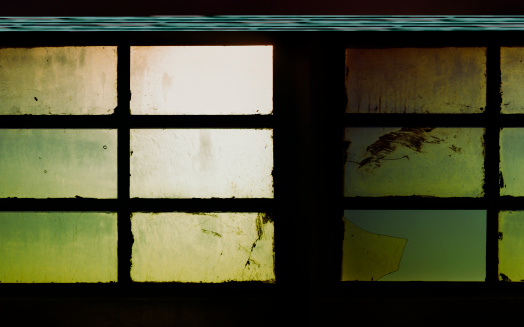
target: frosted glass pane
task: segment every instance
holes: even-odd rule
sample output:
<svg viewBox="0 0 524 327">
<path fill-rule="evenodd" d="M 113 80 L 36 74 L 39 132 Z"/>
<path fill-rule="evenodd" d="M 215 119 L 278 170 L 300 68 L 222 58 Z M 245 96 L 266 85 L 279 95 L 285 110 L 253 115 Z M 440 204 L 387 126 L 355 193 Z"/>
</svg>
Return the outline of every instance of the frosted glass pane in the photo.
<svg viewBox="0 0 524 327">
<path fill-rule="evenodd" d="M 524 153 L 522 149 L 524 145 L 524 129 L 518 128 L 503 128 L 500 133 L 500 157 L 501 187 L 500 194 L 503 196 L 507 195 L 512 196 L 524 196 L 524 176 L 522 173 L 522 169 L 524 162 Z"/>
<path fill-rule="evenodd" d="M 0 105 L 0 114 L 5 115 L 31 114 L 36 115 L 51 115 L 112 114 L 117 104 L 117 47 L 39 47 L 37 48 L 8 48 L 0 49 Z"/>
<path fill-rule="evenodd" d="M 522 87 L 524 80 L 524 66 L 523 62 L 524 56 L 524 48 L 518 47 L 501 47 L 501 78 L 502 102 L 501 113 L 524 113 L 524 93 Z"/>
<path fill-rule="evenodd" d="M 484 129 L 480 128 L 345 128 L 345 139 L 347 146 L 347 153 L 344 176 L 344 196 L 404 196 L 419 195 L 445 197 L 478 197 L 483 195 L 484 163 L 484 148 L 483 139 Z"/>
<path fill-rule="evenodd" d="M 188 282 L 215 282 L 256 280 L 257 281 L 274 281 L 274 253 L 273 249 L 274 229 L 273 223 L 265 214 L 249 213 L 176 213 L 134 213 L 132 217 L 133 247 L 131 276 L 134 281 L 143 281 L 163 282 L 167 281 Z"/>
<path fill-rule="evenodd" d="M 131 178 L 130 183 L 131 197 L 149 198 L 153 197 L 170 198 L 227 198 L 231 197 L 248 198 L 273 198 L 273 180 L 272 176 L 273 158 L 272 130 L 238 129 L 172 129 L 168 130 L 134 129 L 131 133 Z"/>
<path fill-rule="evenodd" d="M 499 280 L 508 281 L 524 281 L 524 211 L 501 211 L 499 214 Z"/>
<path fill-rule="evenodd" d="M 111 282 L 117 280 L 117 217 L 115 213 L 86 212 L 0 212 L 0 283 L 65 283 L 88 282 Z"/>
<path fill-rule="evenodd" d="M 486 231 L 486 211 L 475 210 L 345 210 L 345 232 L 343 248 L 342 280 L 393 281 L 485 281 Z"/>
<path fill-rule="evenodd" d="M 39 198 L 73 198 L 77 196 L 91 198 L 117 198 L 117 130 L 92 130 L 88 129 L 76 130 L 68 129 L 64 130 L 54 129 L 0 129 L 0 197 Z"/>
<path fill-rule="evenodd" d="M 483 111 L 486 105 L 486 48 L 394 48 L 390 49 L 346 49 L 346 86 L 348 101 L 346 111 L 350 113 L 479 113 Z"/>
<path fill-rule="evenodd" d="M 156 115 L 191 114 L 200 115 L 215 114 L 272 114 L 273 78 L 273 46 L 137 46 L 131 48 L 131 114 Z"/>
</svg>

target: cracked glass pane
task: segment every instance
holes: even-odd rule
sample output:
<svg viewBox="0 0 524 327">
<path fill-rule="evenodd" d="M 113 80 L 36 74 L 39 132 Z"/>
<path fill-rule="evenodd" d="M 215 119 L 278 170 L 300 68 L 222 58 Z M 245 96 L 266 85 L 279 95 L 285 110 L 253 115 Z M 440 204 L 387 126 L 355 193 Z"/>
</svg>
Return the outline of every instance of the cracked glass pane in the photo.
<svg viewBox="0 0 524 327">
<path fill-rule="evenodd" d="M 148 115 L 167 115 L 186 114 L 190 115 L 255 114 L 272 114 L 273 78 L 273 46 L 132 46 L 131 51 L 131 114 Z"/>
<path fill-rule="evenodd" d="M 0 283 L 80 283 L 115 282 L 117 278 L 117 213 L 85 212 L 0 212 Z"/>
<path fill-rule="evenodd" d="M 37 198 L 72 198 L 76 197 L 97 198 L 117 198 L 117 130 L 67 129 L 0 129 L 0 197 Z"/>
<path fill-rule="evenodd" d="M 484 165 L 484 128 L 393 128 L 345 128 L 346 155 L 344 177 L 344 195 L 349 197 L 358 196 L 409 196 L 414 195 L 448 197 L 478 197 L 483 195 Z"/>
<path fill-rule="evenodd" d="M 117 103 L 117 47 L 37 47 L 35 48 L 8 48 L 0 49 L 0 109 L 0 115 L 17 115 L 21 114 L 38 115 L 108 115 L 113 113 Z"/>
<path fill-rule="evenodd" d="M 135 281 L 144 282 L 207 282 L 214 283 L 230 281 L 274 281 L 274 252 L 273 248 L 274 230 L 273 221 L 264 213 L 188 213 L 174 212 L 172 213 L 133 213 L 132 218 L 132 231 L 134 239 L 132 258 L 131 278 Z"/>
<path fill-rule="evenodd" d="M 351 113 L 479 113 L 483 111 L 486 105 L 486 48 L 453 48 L 401 48 L 379 49 L 346 49 L 346 87 L 348 100 L 346 112 Z"/>
<path fill-rule="evenodd" d="M 498 236 L 499 264 L 498 270 L 499 274 L 499 280 L 504 281 L 524 281 L 524 259 L 522 255 L 524 248 L 524 211 L 501 211 L 499 214 L 499 232 Z"/>
<path fill-rule="evenodd" d="M 524 81 L 524 65 L 523 61 L 524 57 L 524 48 L 520 47 L 501 47 L 501 61 L 500 65 L 501 69 L 501 90 L 502 100 L 501 113 L 524 113 L 524 94 L 522 88 Z"/>
<path fill-rule="evenodd" d="M 524 196 L 524 177 L 522 173 L 522 169 L 524 162 L 524 154 L 521 150 L 524 142 L 524 129 L 520 128 L 503 128 L 500 132 L 500 173 L 499 177 L 500 187 L 500 196 Z"/>
<path fill-rule="evenodd" d="M 343 247 L 342 280 L 383 281 L 485 281 L 486 229 L 486 211 L 476 210 L 346 210 L 344 214 L 345 232 Z"/>
<path fill-rule="evenodd" d="M 131 134 L 131 172 L 130 187 L 131 197 L 152 198 L 228 198 L 232 197 L 243 198 L 273 198 L 273 153 L 272 130 L 244 129 L 132 129 Z"/>
</svg>

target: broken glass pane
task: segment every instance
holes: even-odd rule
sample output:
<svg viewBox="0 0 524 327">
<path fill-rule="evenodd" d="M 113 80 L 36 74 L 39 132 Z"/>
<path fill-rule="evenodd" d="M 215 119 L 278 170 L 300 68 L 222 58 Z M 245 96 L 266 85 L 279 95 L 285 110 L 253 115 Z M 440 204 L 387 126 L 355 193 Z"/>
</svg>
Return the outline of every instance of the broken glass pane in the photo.
<svg viewBox="0 0 524 327">
<path fill-rule="evenodd" d="M 484 128 L 393 128 L 345 128 L 345 139 L 347 147 L 344 177 L 344 195 L 349 197 L 358 196 L 407 196 L 416 195 L 446 197 L 478 197 L 483 194 L 484 164 L 484 145 L 483 140 Z"/>
<path fill-rule="evenodd" d="M 524 113 L 524 93 L 522 89 L 522 85 L 524 82 L 524 66 L 523 62 L 524 56 L 524 48 L 520 47 L 501 47 L 501 61 L 500 65 L 501 71 L 501 86 L 502 102 L 501 113 Z"/>
<path fill-rule="evenodd" d="M 499 280 L 506 281 L 524 281 L 524 259 L 522 254 L 524 253 L 524 211 L 501 211 L 499 214 L 499 270 Z"/>
<path fill-rule="evenodd" d="M 117 280 L 117 213 L 85 212 L 0 212 L 0 283 L 42 283 L 113 282 Z"/>
<path fill-rule="evenodd" d="M 8 48 L 0 49 L 0 115 L 17 115 L 21 114 L 44 115 L 61 115 L 112 114 L 117 104 L 117 47 L 38 47 L 36 48 Z"/>
<path fill-rule="evenodd" d="M 132 217 L 132 232 L 134 237 L 131 276 L 134 281 L 147 282 L 210 282 L 214 283 L 229 281 L 274 281 L 274 253 L 273 249 L 274 229 L 273 221 L 265 213 L 174 213 L 134 213 Z"/>
<path fill-rule="evenodd" d="M 117 198 L 117 130 L 65 129 L 0 129 L 0 197 L 39 198 L 72 198 L 76 197 L 99 198 Z"/>
<path fill-rule="evenodd" d="M 272 114 L 273 78 L 273 46 L 132 46 L 131 51 L 131 114 L 150 115 L 165 115 L 188 114 L 194 115 L 249 114 Z"/>
<path fill-rule="evenodd" d="M 344 214 L 345 232 L 343 247 L 342 280 L 383 281 L 485 281 L 485 255 L 486 211 L 474 210 L 346 210 Z"/>
<path fill-rule="evenodd" d="M 389 49 L 346 49 L 346 86 L 348 102 L 346 112 L 351 113 L 478 113 L 482 112 L 486 105 L 486 48 L 393 48 Z"/>
<path fill-rule="evenodd" d="M 152 129 L 132 129 L 131 134 L 131 178 L 130 183 L 131 197 L 154 198 L 210 198 L 214 197 L 221 198 L 237 197 L 242 198 L 273 198 L 273 153 L 272 130 L 240 129 L 172 129 L 168 130 Z"/>
<path fill-rule="evenodd" d="M 518 128 L 503 128 L 500 133 L 500 195 L 519 196 L 524 196 L 524 177 L 522 173 L 522 167 L 524 163 L 524 154 L 521 150 L 524 142 L 524 129 Z"/>
</svg>

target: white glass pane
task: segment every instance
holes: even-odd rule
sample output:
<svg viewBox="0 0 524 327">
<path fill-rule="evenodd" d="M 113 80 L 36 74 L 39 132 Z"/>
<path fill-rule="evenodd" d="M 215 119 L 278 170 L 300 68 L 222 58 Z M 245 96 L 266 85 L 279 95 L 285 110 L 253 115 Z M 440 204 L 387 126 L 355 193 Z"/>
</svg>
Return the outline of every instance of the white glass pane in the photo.
<svg viewBox="0 0 524 327">
<path fill-rule="evenodd" d="M 54 129 L 0 129 L 0 197 L 39 198 L 72 198 L 76 197 L 99 198 L 117 198 L 117 130 L 68 129 L 64 130 Z"/>
<path fill-rule="evenodd" d="M 167 130 L 153 129 L 132 129 L 131 134 L 131 178 L 130 183 L 131 197 L 158 198 L 228 198 L 232 197 L 245 198 L 273 198 L 273 155 L 272 130 L 238 129 L 173 129 Z"/>
<path fill-rule="evenodd" d="M 420 195 L 444 197 L 478 197 L 483 194 L 484 166 L 484 128 L 393 128 L 346 128 L 347 153 L 344 178 L 344 196 L 403 196 Z"/>
<path fill-rule="evenodd" d="M 152 115 L 163 115 L 186 114 L 198 115 L 239 114 L 272 114 L 273 78 L 273 46 L 136 46 L 131 48 L 131 114 Z"/>
<path fill-rule="evenodd" d="M 132 217 L 132 229 L 134 240 L 133 248 L 131 276 L 134 281 L 169 282 L 167 281 L 187 282 L 263 281 L 273 281 L 275 277 L 274 272 L 274 254 L 273 250 L 274 224 L 265 214 L 253 213 L 176 213 L 134 213 Z"/>
<path fill-rule="evenodd" d="M 117 53 L 116 47 L 40 47 L 36 48 L 8 48 L 0 49 L 0 115 L 30 114 L 35 115 L 57 115 L 112 114 L 117 104 Z"/>
<path fill-rule="evenodd" d="M 348 101 L 346 111 L 350 113 L 479 113 L 483 111 L 486 105 L 486 48 L 453 48 L 401 48 L 379 49 L 346 49 L 346 86 Z"/>
<path fill-rule="evenodd" d="M 89 282 L 112 282 L 117 280 L 117 217 L 115 213 L 86 212 L 0 212 L 0 283 L 66 283 Z"/>
</svg>

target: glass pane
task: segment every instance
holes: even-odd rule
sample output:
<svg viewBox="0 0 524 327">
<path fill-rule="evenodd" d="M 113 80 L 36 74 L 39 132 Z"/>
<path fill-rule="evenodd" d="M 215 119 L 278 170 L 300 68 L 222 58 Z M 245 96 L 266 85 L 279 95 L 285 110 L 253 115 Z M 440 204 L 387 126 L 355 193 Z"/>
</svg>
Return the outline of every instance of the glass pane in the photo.
<svg viewBox="0 0 524 327">
<path fill-rule="evenodd" d="M 501 84 L 502 102 L 501 113 L 524 113 L 524 93 L 522 89 L 522 86 L 524 82 L 524 66 L 523 62 L 524 56 L 524 48 L 518 47 L 501 47 Z"/>
<path fill-rule="evenodd" d="M 348 102 L 346 112 L 351 113 L 479 113 L 484 110 L 486 103 L 486 48 L 394 48 L 390 49 L 346 49 L 346 86 Z"/>
<path fill-rule="evenodd" d="M 385 281 L 485 281 L 485 259 L 486 211 L 474 210 L 463 211 L 437 210 L 345 210 L 345 233 L 343 248 L 342 280 Z"/>
<path fill-rule="evenodd" d="M 345 128 L 345 140 L 347 144 L 347 153 L 345 167 L 344 194 L 349 197 L 356 196 L 406 196 L 417 195 L 447 197 L 478 197 L 483 195 L 484 163 L 484 146 L 483 139 L 484 129 L 480 128 L 396 128 Z"/>
<path fill-rule="evenodd" d="M 250 198 L 273 198 L 273 180 L 272 176 L 273 158 L 272 130 L 238 129 L 178 129 L 164 130 L 136 129 L 131 131 L 131 178 L 130 183 L 131 197 L 192 198 L 227 198 L 231 197 Z"/>
<path fill-rule="evenodd" d="M 94 130 L 84 129 L 80 130 L 36 129 L 0 129 L 0 197 L 39 198 L 72 198 L 76 197 L 99 198 L 117 198 L 117 130 Z"/>
<path fill-rule="evenodd" d="M 37 48 L 8 48 L 0 49 L 0 115 L 17 115 L 21 114 L 42 115 L 61 115 L 112 114 L 117 104 L 117 47 L 39 47 Z"/>
<path fill-rule="evenodd" d="M 66 283 L 89 282 L 113 282 L 117 280 L 117 213 L 83 212 L 0 212 L 0 283 Z"/>
<path fill-rule="evenodd" d="M 501 186 L 500 195 L 519 196 L 524 196 L 524 177 L 522 173 L 522 169 L 524 162 L 524 154 L 522 150 L 524 143 L 524 129 L 518 128 L 503 128 L 500 133 L 500 182 Z"/>
<path fill-rule="evenodd" d="M 508 281 L 524 281 L 524 259 L 523 255 L 524 251 L 524 211 L 501 211 L 499 214 L 499 280 Z"/>
<path fill-rule="evenodd" d="M 267 215 L 259 213 L 175 213 L 134 213 L 132 217 L 132 231 L 134 239 L 131 276 L 134 281 L 165 282 L 169 281 L 186 282 L 215 282 L 256 280 L 257 281 L 274 281 L 274 253 L 273 249 L 274 229 L 273 223 Z"/>
<path fill-rule="evenodd" d="M 131 48 L 131 114 L 154 115 L 164 115 L 187 114 L 195 115 L 246 114 L 272 114 L 273 78 L 273 46 L 136 46 Z"/>
</svg>

